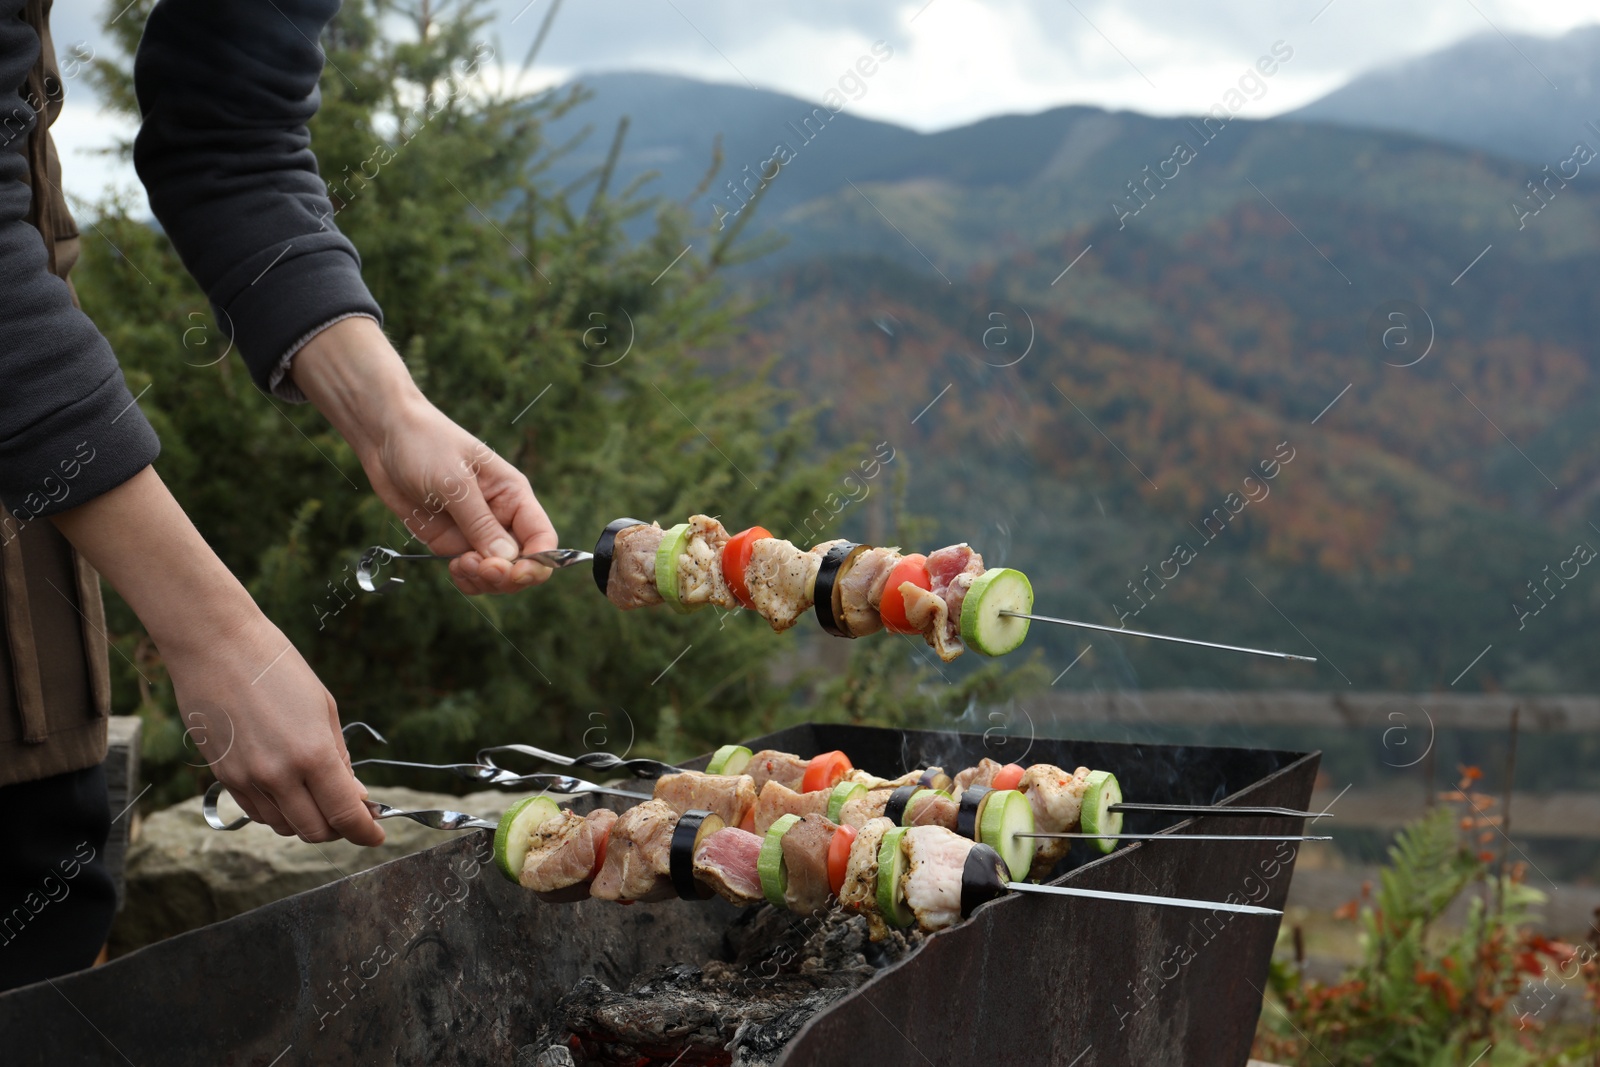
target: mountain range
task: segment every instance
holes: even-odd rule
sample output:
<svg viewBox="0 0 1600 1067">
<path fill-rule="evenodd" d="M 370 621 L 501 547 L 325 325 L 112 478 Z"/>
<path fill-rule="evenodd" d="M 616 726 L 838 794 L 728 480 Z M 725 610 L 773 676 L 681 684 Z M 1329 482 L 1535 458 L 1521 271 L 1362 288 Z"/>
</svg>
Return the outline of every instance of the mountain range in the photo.
<svg viewBox="0 0 1600 1067">
<path fill-rule="evenodd" d="M 551 170 L 556 181 L 580 185 L 603 158 L 619 121 L 628 119 L 614 187 L 655 171 L 642 190 L 685 202 L 702 225 L 753 211 L 749 229 L 782 237 L 783 248 L 739 269 L 732 286 L 758 306 L 735 343 L 706 357 L 713 372 L 764 365 L 804 403 L 825 403 L 827 444 L 890 441 L 900 482 L 830 520 L 825 536 L 881 536 L 902 512 L 930 517 L 929 538 L 972 541 L 990 560 L 1027 569 L 1046 613 L 1316 654 L 1321 664 L 1308 669 L 1055 630 L 1033 641 L 1061 685 L 1585 689 L 1600 683 L 1581 628 L 1600 600 L 1573 545 L 1600 545 L 1600 404 L 1592 279 L 1600 265 L 1600 202 L 1587 161 L 1551 180 L 1568 155 L 1548 147 L 1573 114 L 1553 111 L 1519 124 L 1497 118 L 1538 102 L 1532 66 L 1576 91 L 1600 47 L 1600 31 L 1581 30 L 1542 45 L 1485 38 L 1361 79 L 1295 114 L 1271 120 L 1168 118 L 1072 106 L 924 134 L 776 94 L 643 73 L 584 78 L 594 96 L 551 130 L 558 142 L 591 125 L 595 133 Z M 1492 107 L 1471 88 L 1484 79 L 1501 87 Z M 746 210 L 740 194 L 766 177 L 762 199 Z M 722 169 L 703 185 L 720 136 Z"/>
</svg>

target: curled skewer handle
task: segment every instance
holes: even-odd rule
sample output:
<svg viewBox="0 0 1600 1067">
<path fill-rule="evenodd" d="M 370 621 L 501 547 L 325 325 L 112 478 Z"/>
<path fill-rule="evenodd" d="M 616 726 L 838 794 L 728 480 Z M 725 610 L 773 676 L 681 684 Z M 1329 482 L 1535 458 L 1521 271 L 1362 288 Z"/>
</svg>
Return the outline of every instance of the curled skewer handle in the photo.
<svg viewBox="0 0 1600 1067">
<path fill-rule="evenodd" d="M 221 831 L 236 831 L 252 821 L 248 815 L 242 815 L 230 822 L 224 822 L 218 811 L 218 800 L 227 787 L 220 781 L 216 781 L 207 790 L 203 797 L 202 812 L 204 819 L 211 828 Z"/>
<path fill-rule="evenodd" d="M 525 744 L 507 744 L 480 749 L 476 755 L 477 760 L 489 766 L 504 769 L 495 761 L 494 756 L 501 753 L 516 753 L 563 766 L 574 766 L 577 762 L 574 758 Z"/>
</svg>

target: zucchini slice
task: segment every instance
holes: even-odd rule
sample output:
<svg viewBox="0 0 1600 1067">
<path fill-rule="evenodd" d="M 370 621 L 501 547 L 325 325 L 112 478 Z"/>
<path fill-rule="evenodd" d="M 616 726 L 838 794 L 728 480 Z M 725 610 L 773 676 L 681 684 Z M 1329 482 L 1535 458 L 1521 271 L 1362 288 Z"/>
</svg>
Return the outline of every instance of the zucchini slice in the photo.
<svg viewBox="0 0 1600 1067">
<path fill-rule="evenodd" d="M 1080 823 L 1081 832 L 1089 834 L 1117 834 L 1121 832 L 1123 821 L 1123 813 L 1110 811 L 1111 807 L 1123 801 L 1120 785 L 1114 775 L 1106 771 L 1092 771 L 1088 777 L 1082 804 Z M 1113 851 L 1117 843 L 1115 839 L 1098 837 L 1090 840 L 1090 844 L 1105 854 Z"/>
<path fill-rule="evenodd" d="M 625 517 L 614 520 L 605 527 L 594 549 L 592 566 L 594 579 L 603 595 L 607 593 L 610 571 L 613 563 L 615 538 L 622 530 L 638 525 L 649 525 L 639 520 Z"/>
<path fill-rule="evenodd" d="M 753 755 L 752 751 L 746 746 L 730 744 L 722 746 L 716 750 L 707 765 L 705 774 L 737 776 L 744 773 Z"/>
<path fill-rule="evenodd" d="M 768 902 L 777 907 L 786 907 L 787 871 L 781 844 L 784 834 L 801 820 L 799 815 L 785 814 L 771 824 L 763 840 L 758 856 L 757 869 L 764 896 Z"/>
<path fill-rule="evenodd" d="M 981 821 L 988 797 L 995 791 L 989 786 L 973 786 L 965 790 L 959 802 L 957 833 L 968 840 L 981 841 Z"/>
<path fill-rule="evenodd" d="M 669 607 L 679 614 L 687 614 L 707 605 L 685 605 L 681 599 L 679 580 L 679 557 L 687 552 L 687 547 L 691 534 L 689 523 L 680 523 L 666 530 L 657 550 L 655 561 L 655 570 L 657 591 Z"/>
<path fill-rule="evenodd" d="M 974 580 L 963 601 L 959 627 L 962 640 L 979 653 L 991 656 L 1003 655 L 1015 650 L 1023 643 L 1029 629 L 1029 620 L 1002 615 L 1002 610 L 1026 613 L 1032 612 L 1033 594 L 1030 582 L 1022 572 L 1009 568 L 996 568 L 984 572 Z"/>
<path fill-rule="evenodd" d="M 845 623 L 842 602 L 842 581 L 856 557 L 872 547 L 849 542 L 844 542 L 833 547 L 824 555 L 816 577 L 813 593 L 815 615 L 824 630 L 835 637 L 854 638 Z"/>
<path fill-rule="evenodd" d="M 963 866 L 960 902 L 960 915 L 966 919 L 978 906 L 1005 894 L 1008 890 L 1007 865 L 998 853 L 986 844 L 978 843 L 969 851 Z"/>
<path fill-rule="evenodd" d="M 904 828 L 896 827 L 885 832 L 878 852 L 878 877 L 876 889 L 876 902 L 879 912 L 890 926 L 902 928 L 912 925 L 916 918 L 905 902 L 903 884 L 908 864 L 903 846 Z"/>
<path fill-rule="evenodd" d="M 504 812 L 495 831 L 493 850 L 496 865 L 504 876 L 514 882 L 519 882 L 521 870 L 530 847 L 533 833 L 546 822 L 560 816 L 561 812 L 557 804 L 547 796 L 531 796 L 518 801 Z"/>
<path fill-rule="evenodd" d="M 868 791 L 865 785 L 859 782 L 841 781 L 836 783 L 830 793 L 826 814 L 828 819 L 836 824 L 841 822 L 842 808 L 848 802 L 858 796 L 864 796 Z"/>
<path fill-rule="evenodd" d="M 1036 839 L 1029 837 L 1018 837 L 1018 833 L 1032 833 L 1035 828 L 1033 809 L 1026 796 L 1015 790 L 999 790 L 988 793 L 979 822 L 978 840 L 992 848 L 1003 858 L 1014 880 L 1025 879 L 1031 867 L 1037 847 Z"/>
<path fill-rule="evenodd" d="M 703 840 L 727 826 L 721 817 L 708 811 L 696 809 L 685 812 L 675 826 L 670 844 L 669 861 L 670 878 L 678 896 L 687 900 L 706 899 L 713 895 L 712 890 L 699 882 L 694 875 L 694 857 Z"/>
</svg>

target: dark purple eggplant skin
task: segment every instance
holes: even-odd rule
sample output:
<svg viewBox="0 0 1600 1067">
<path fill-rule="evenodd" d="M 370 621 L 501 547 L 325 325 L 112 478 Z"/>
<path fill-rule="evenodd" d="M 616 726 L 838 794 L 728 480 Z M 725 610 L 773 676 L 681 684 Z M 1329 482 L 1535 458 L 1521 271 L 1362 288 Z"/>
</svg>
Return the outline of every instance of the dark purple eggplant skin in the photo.
<svg viewBox="0 0 1600 1067">
<path fill-rule="evenodd" d="M 649 525 L 640 520 L 629 518 L 619 518 L 607 524 L 596 544 L 592 565 L 594 578 L 602 594 L 606 594 L 613 560 L 615 536 L 622 530 L 638 525 Z"/>
<path fill-rule="evenodd" d="M 910 800 L 921 787 L 917 785 L 900 786 L 892 792 L 885 808 L 884 817 L 889 818 L 896 826 L 900 826 Z"/>
<path fill-rule="evenodd" d="M 669 851 L 670 879 L 678 898 L 689 900 L 705 899 L 712 895 L 709 889 L 701 885 L 694 875 L 693 867 L 695 842 L 704 820 L 713 813 L 702 810 L 690 810 L 680 817 L 674 829 Z"/>
<path fill-rule="evenodd" d="M 963 868 L 961 902 L 961 916 L 966 919 L 978 906 L 1005 894 L 1007 890 L 1008 875 L 1003 860 L 992 847 L 981 843 L 973 846 L 968 854 Z"/>
<path fill-rule="evenodd" d="M 813 591 L 814 611 L 823 630 L 831 635 L 846 638 L 853 637 L 840 622 L 835 611 L 835 591 L 837 583 L 844 575 L 848 564 L 856 554 L 871 547 L 850 542 L 846 542 L 828 549 L 819 568 Z"/>
<path fill-rule="evenodd" d="M 971 786 L 963 794 L 960 801 L 957 832 L 963 837 L 977 841 L 979 832 L 978 819 L 979 808 L 983 798 L 993 791 L 991 787 L 983 786 Z"/>
</svg>

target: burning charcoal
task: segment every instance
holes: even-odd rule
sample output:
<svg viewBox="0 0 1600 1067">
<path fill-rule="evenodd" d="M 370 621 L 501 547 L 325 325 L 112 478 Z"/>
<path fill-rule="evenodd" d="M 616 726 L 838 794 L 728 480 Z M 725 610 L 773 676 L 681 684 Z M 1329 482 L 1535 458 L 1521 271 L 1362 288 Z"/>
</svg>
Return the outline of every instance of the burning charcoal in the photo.
<svg viewBox="0 0 1600 1067">
<path fill-rule="evenodd" d="M 691 1067 L 762 1067 L 773 1062 L 808 1019 L 871 977 L 879 968 L 899 960 L 921 937 L 899 935 L 875 944 L 868 940 L 865 919 L 839 911 L 804 920 L 768 906 L 742 913 L 726 934 L 731 959 L 669 965 L 638 977 L 626 990 L 613 990 L 591 976 L 583 979 L 554 1007 L 533 1048 L 546 1049 L 545 1056 L 570 1053 L 574 1066 L 622 1064 Z"/>
</svg>

